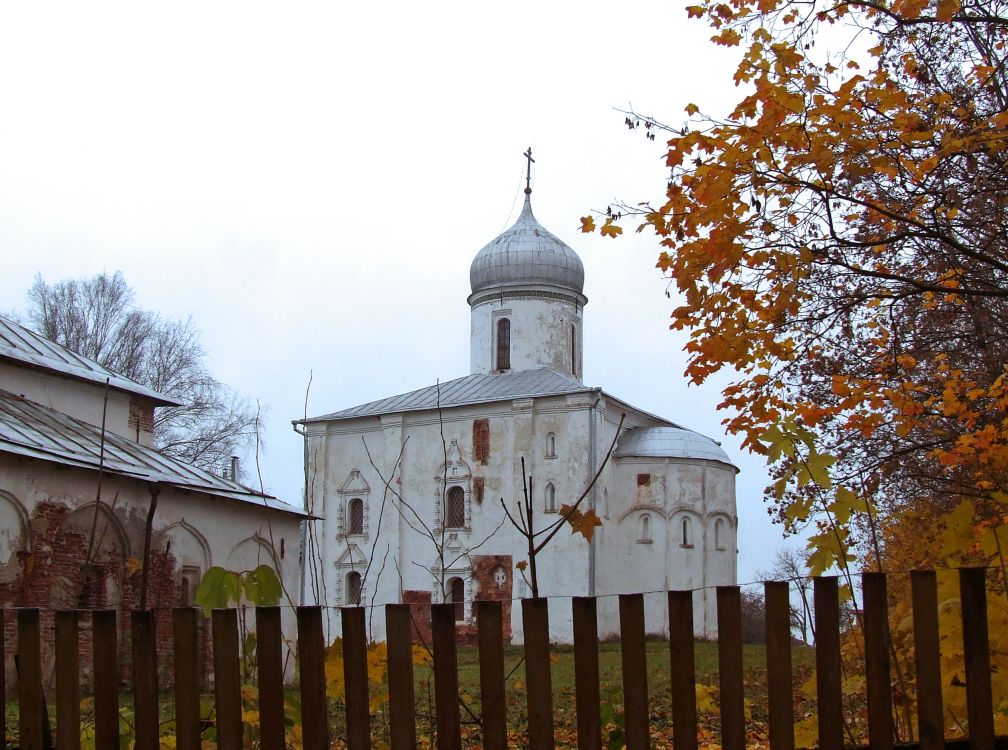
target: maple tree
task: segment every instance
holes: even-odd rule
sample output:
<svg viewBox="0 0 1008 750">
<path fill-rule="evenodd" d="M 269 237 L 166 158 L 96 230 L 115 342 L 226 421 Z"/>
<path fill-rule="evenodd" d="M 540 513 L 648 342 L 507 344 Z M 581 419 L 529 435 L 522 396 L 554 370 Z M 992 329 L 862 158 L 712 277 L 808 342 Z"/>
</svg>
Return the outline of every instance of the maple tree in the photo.
<svg viewBox="0 0 1008 750">
<path fill-rule="evenodd" d="M 695 383 L 726 367 L 738 375 L 724 391 L 728 429 L 744 436 L 744 445 L 767 455 L 775 468 L 771 497 L 785 523 L 800 523 L 819 513 L 823 532 L 813 543 L 825 553 L 812 558 L 813 573 L 849 558 L 854 538 L 873 546 L 881 537 L 851 536 L 858 523 L 874 525 L 925 495 L 946 512 L 970 497 L 982 518 L 1003 518 L 1008 460 L 1008 395 L 1006 331 L 1008 86 L 1004 45 L 1008 22 L 1002 3 L 918 0 L 795 3 L 782 0 L 706 0 L 687 12 L 710 22 L 717 45 L 745 45 L 734 79 L 744 96 L 727 118 L 710 117 L 690 103 L 688 125 L 678 130 L 646 118 L 645 125 L 669 131 L 666 165 L 673 171 L 662 203 L 608 212 L 601 230 L 613 235 L 623 214 L 638 213 L 664 246 L 657 265 L 672 278 L 684 302 L 672 314 L 672 329 L 689 331 L 687 373 Z M 814 48 L 830 25 L 837 49 Z M 594 218 L 583 218 L 582 230 L 595 230 Z"/>
<path fill-rule="evenodd" d="M 895 572 L 913 566 L 974 564 L 992 567 L 991 592 L 1005 601 L 1004 527 L 1008 508 L 1008 254 L 1008 5 L 997 0 L 704 0 L 686 13 L 711 25 L 715 44 L 739 49 L 737 105 L 723 118 L 706 114 L 695 104 L 686 105 L 688 123 L 679 129 L 631 111 L 625 124 L 668 135 L 665 163 L 672 173 L 661 201 L 609 208 L 600 224 L 584 216 L 581 229 L 618 237 L 623 219 L 638 216 L 663 245 L 658 264 L 683 300 L 672 314 L 671 328 L 689 333 L 687 374 L 695 384 L 724 369 L 735 375 L 723 392 L 729 430 L 744 437 L 744 446 L 767 456 L 772 478 L 766 494 L 779 521 L 810 533 L 809 572 L 819 574 L 839 565 L 854 595 L 853 561 Z M 907 644 L 902 621 L 895 620 L 894 644 Z M 995 687 L 995 701 L 1006 706 L 1008 688 Z M 943 644 L 943 658 L 960 658 L 950 641 Z"/>
</svg>

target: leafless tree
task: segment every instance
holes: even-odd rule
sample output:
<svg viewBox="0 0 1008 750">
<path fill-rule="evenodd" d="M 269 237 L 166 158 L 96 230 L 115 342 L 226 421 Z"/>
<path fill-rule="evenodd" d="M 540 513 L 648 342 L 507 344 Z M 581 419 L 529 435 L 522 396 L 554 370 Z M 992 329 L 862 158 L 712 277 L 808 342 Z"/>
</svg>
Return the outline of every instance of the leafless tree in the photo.
<svg viewBox="0 0 1008 750">
<path fill-rule="evenodd" d="M 603 460 L 593 475 L 588 485 L 572 504 L 561 506 L 559 518 L 548 523 L 542 528 L 536 529 L 534 521 L 533 477 L 526 474 L 524 457 L 521 458 L 523 485 L 523 498 L 518 502 L 515 515 L 511 513 L 504 499 L 500 497 L 500 503 L 507 519 L 526 541 L 528 576 L 524 575 L 526 565 L 519 563 L 518 569 L 531 590 L 532 598 L 539 598 L 537 556 L 550 542 L 567 522 L 579 529 L 588 529 L 582 533 L 589 541 L 593 532 L 593 526 L 600 523 L 594 513 L 594 508 L 589 509 L 590 516 L 586 526 L 580 523 L 586 516 L 579 509 L 583 501 L 588 497 L 611 457 L 622 430 L 625 414 L 623 414 L 617 427 L 613 439 Z"/>
<path fill-rule="evenodd" d="M 210 375 L 204 365 L 205 353 L 191 319 L 167 319 L 135 305 L 135 295 L 119 271 L 111 275 L 102 273 L 88 279 L 69 279 L 49 284 L 38 274 L 28 294 L 28 322 L 42 335 L 121 374 L 180 402 L 181 406 L 160 408 L 155 415 L 154 428 L 156 446 L 165 454 L 215 472 L 226 465 L 231 455 L 245 452 L 255 439 L 257 418 L 249 403 Z"/>
<path fill-rule="evenodd" d="M 792 599 L 790 617 L 792 630 L 800 634 L 803 642 L 810 643 L 814 638 L 812 594 L 812 581 L 808 576 L 808 552 L 788 547 L 784 547 L 777 550 L 769 569 L 757 571 L 757 577 L 766 580 L 787 581 L 791 583 Z"/>
</svg>

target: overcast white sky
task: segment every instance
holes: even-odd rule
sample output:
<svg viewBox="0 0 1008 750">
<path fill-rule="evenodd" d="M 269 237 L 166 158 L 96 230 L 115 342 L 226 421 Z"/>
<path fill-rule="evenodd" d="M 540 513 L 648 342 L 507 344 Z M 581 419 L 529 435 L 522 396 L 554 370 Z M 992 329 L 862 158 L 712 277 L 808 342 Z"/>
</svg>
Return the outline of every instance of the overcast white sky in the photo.
<svg viewBox="0 0 1008 750">
<path fill-rule="evenodd" d="M 586 266 L 585 382 L 720 440 L 739 466 L 740 581 L 749 581 L 783 542 L 763 508 L 764 464 L 722 433 L 718 383 L 687 388 L 682 336 L 667 330 L 672 301 L 655 264 L 659 246 L 647 233 L 613 241 L 578 233 L 579 217 L 616 199 L 634 202 L 663 194 L 662 147 L 626 130 L 617 108 L 633 107 L 678 125 L 690 101 L 711 112 L 725 112 L 738 95 L 731 82 L 735 54 L 709 44 L 707 26 L 687 19 L 683 3 L 634 2 L 382 3 L 124 3 L 6 3 L 0 10 L 0 310 L 19 310 L 37 271 L 48 281 L 121 270 L 143 306 L 171 317 L 193 316 L 217 377 L 267 408 L 262 471 L 267 490 L 298 504 L 301 491 L 301 443 L 289 422 L 301 416 L 309 372 L 315 372 L 308 412 L 319 414 L 468 374 L 468 265 L 476 252 L 517 217 L 526 146 L 535 154 L 533 207 L 540 221 L 578 251 Z"/>
</svg>

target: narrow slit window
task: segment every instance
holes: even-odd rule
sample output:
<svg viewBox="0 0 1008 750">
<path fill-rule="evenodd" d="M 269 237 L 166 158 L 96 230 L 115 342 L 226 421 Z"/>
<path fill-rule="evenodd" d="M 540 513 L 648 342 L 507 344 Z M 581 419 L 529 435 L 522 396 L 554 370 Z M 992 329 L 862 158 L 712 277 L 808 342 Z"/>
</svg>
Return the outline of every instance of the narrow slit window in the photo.
<svg viewBox="0 0 1008 750">
<path fill-rule="evenodd" d="M 724 519 L 716 519 L 714 527 L 714 540 L 715 548 L 722 551 L 725 547 L 724 532 Z"/>
<path fill-rule="evenodd" d="M 547 434 L 546 441 L 546 458 L 556 458 L 556 438 L 555 433 L 551 432 Z"/>
<path fill-rule="evenodd" d="M 556 512 L 555 487 L 550 481 L 545 488 L 545 511 L 549 513 Z"/>
<path fill-rule="evenodd" d="M 639 541 L 646 543 L 652 541 L 651 528 L 651 520 L 649 515 L 643 514 L 641 518 Z"/>
<path fill-rule="evenodd" d="M 683 518 L 681 522 L 681 546 L 686 547 L 692 547 L 691 536 L 690 520 L 687 518 Z"/>
<path fill-rule="evenodd" d="M 496 370 L 506 370 L 510 369 L 510 320 L 506 318 L 500 318 L 497 323 L 497 349 L 496 354 L 497 366 Z"/>
<path fill-rule="evenodd" d="M 571 369 L 572 375 L 577 376 L 576 365 L 576 330 L 573 324 L 571 326 Z"/>
</svg>

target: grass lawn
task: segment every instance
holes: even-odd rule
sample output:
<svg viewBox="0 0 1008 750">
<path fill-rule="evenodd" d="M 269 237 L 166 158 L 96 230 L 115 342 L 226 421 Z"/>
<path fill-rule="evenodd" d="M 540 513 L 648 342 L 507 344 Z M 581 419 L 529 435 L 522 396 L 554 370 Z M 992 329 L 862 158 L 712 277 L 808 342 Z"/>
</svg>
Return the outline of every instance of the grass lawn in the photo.
<svg viewBox="0 0 1008 750">
<path fill-rule="evenodd" d="M 669 649 L 667 641 L 648 641 L 646 646 L 652 747 L 671 747 L 671 710 Z M 557 747 L 576 747 L 575 677 L 573 647 L 553 645 L 551 670 Z M 700 747 L 719 744 L 719 717 L 717 709 L 717 643 L 696 642 L 695 651 Z M 621 747 L 622 706 L 621 655 L 619 642 L 599 643 L 600 690 L 603 720 L 603 738 L 611 747 Z M 766 706 L 765 647 L 758 645 L 743 646 L 743 660 L 749 745 L 758 746 L 766 743 Z M 525 680 L 522 646 L 505 646 L 506 699 L 510 747 L 524 747 L 527 724 Z M 478 650 L 474 647 L 459 647 L 458 658 L 460 696 L 463 702 L 463 740 L 466 748 L 481 747 L 480 729 L 473 717 L 480 715 Z M 431 747 L 434 733 L 434 695 L 433 674 L 427 665 L 414 666 L 418 739 L 422 747 Z M 379 701 L 373 704 L 372 730 L 375 747 L 388 747 L 387 705 Z M 246 699 L 246 747 L 257 747 L 257 719 L 255 689 L 242 688 Z M 173 747 L 174 709 L 170 692 L 161 694 L 161 732 L 165 747 Z M 331 734 L 334 748 L 344 748 L 345 720 L 342 701 L 330 701 Z M 796 685 L 811 674 L 815 651 L 806 647 L 795 647 L 793 657 Z M 120 694 L 122 747 L 129 748 L 132 732 L 132 702 L 129 693 Z M 87 696 L 82 699 L 82 745 L 93 749 L 93 700 Z M 287 693 L 287 711 L 290 730 L 299 712 L 296 688 Z M 9 739 L 16 739 L 17 703 L 6 704 Z M 202 696 L 202 716 L 212 718 L 213 695 Z M 213 747 L 211 729 L 204 735 L 205 747 Z M 50 704 L 50 717 L 55 726 L 55 709 Z"/>
<path fill-rule="evenodd" d="M 668 642 L 650 640 L 647 644 L 648 687 L 652 733 L 656 742 L 664 744 L 671 729 L 670 666 Z M 555 723 L 558 745 L 569 746 L 576 741 L 575 684 L 573 648 L 568 646 L 553 646 L 552 681 Z M 700 731 L 703 738 L 716 742 L 719 734 L 719 717 L 717 711 L 718 656 L 716 643 L 700 641 L 695 646 L 696 674 Z M 754 741 L 766 735 L 766 703 L 765 646 L 746 644 L 743 648 L 743 669 L 748 720 L 746 729 Z M 604 717 L 610 717 L 607 733 L 618 731 L 622 715 L 621 651 L 619 642 L 599 644 L 600 692 Z M 505 647 L 506 696 L 509 726 L 519 740 L 526 727 L 526 701 L 521 646 Z M 475 716 L 480 714 L 478 653 L 475 647 L 460 647 L 458 653 L 460 695 Z M 434 697 L 433 679 L 429 667 L 415 667 L 419 734 L 429 734 L 431 730 L 425 718 L 433 713 Z M 814 660 L 814 652 L 811 648 L 795 647 L 792 658 L 797 684 L 810 674 Z M 467 733 L 467 745 L 478 746 L 478 729 L 474 726 Z M 463 708 L 463 720 L 470 718 Z"/>
</svg>

